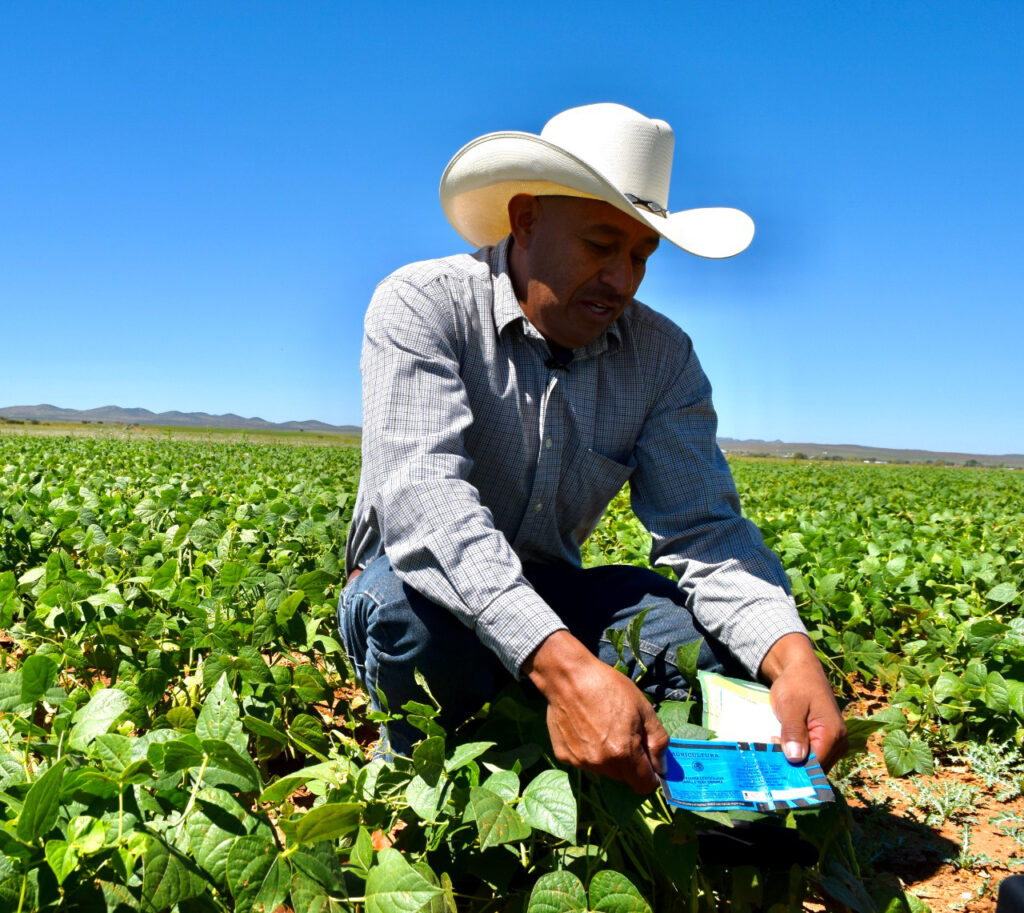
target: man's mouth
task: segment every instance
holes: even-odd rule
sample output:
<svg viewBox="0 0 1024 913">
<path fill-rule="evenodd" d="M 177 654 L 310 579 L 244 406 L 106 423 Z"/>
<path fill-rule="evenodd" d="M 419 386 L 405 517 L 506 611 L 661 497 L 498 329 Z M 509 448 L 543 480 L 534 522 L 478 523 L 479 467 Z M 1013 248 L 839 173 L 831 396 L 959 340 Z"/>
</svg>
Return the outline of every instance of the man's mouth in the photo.
<svg viewBox="0 0 1024 913">
<path fill-rule="evenodd" d="M 613 311 L 613 306 L 592 301 L 585 301 L 581 303 L 592 313 L 598 316 L 605 316 Z"/>
</svg>

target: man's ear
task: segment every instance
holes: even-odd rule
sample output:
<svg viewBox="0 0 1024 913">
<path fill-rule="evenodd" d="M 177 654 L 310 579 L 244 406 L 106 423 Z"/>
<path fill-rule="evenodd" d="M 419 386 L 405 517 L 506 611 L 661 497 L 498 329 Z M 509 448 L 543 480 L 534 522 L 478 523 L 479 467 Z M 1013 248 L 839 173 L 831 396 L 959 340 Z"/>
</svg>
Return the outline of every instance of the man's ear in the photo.
<svg viewBox="0 0 1024 913">
<path fill-rule="evenodd" d="M 534 233 L 540 209 L 540 201 L 536 196 L 525 194 L 517 194 L 510 199 L 508 205 L 508 211 L 510 227 L 515 244 L 523 250 L 528 249 Z"/>
</svg>

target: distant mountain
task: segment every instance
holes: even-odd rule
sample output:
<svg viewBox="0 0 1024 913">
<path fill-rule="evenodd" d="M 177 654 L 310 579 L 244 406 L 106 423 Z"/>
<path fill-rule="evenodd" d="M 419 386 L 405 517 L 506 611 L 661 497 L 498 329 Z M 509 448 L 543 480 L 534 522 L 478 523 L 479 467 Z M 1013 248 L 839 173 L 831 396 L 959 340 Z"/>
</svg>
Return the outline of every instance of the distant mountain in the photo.
<svg viewBox="0 0 1024 913">
<path fill-rule="evenodd" d="M 246 418 L 235 414 L 213 415 L 202 412 L 185 413 L 178 411 L 158 413 L 142 408 L 124 408 L 112 405 L 89 410 L 64 409 L 48 404 L 31 406 L 15 406 L 0 408 L 0 422 L 5 418 L 19 421 L 125 424 L 269 431 L 300 431 L 351 434 L 361 434 L 361 427 L 351 425 L 337 426 L 314 420 L 273 423 L 257 417 Z M 953 452 L 939 452 L 916 449 L 897 449 L 848 444 L 791 443 L 775 440 L 718 438 L 718 442 L 724 451 L 739 455 L 753 455 L 793 458 L 860 460 L 872 462 L 946 463 L 962 465 L 1006 466 L 1024 470 L 1024 454 L 991 455 Z"/>
<path fill-rule="evenodd" d="M 310 431 L 356 434 L 360 433 L 360 427 L 351 425 L 337 426 L 314 420 L 275 423 L 256 417 L 246 418 L 235 414 L 213 415 L 202 412 L 185 413 L 178 411 L 155 413 L 145 408 L 124 408 L 111 405 L 88 410 L 65 409 L 48 404 L 31 406 L 15 406 L 0 408 L 0 418 L 44 422 L 86 422 L 187 427 L 202 427 L 247 430 Z"/>
<path fill-rule="evenodd" d="M 868 462 L 912 463 L 947 463 L 960 465 L 973 461 L 969 465 L 1002 466 L 1024 468 L 1024 454 L 1009 454 L 995 455 L 955 452 L 940 452 L 917 449 L 898 449 L 846 444 L 792 443 L 754 439 L 743 440 L 719 437 L 718 443 L 725 452 L 741 455 L 752 455 L 793 458 L 860 460 Z"/>
</svg>

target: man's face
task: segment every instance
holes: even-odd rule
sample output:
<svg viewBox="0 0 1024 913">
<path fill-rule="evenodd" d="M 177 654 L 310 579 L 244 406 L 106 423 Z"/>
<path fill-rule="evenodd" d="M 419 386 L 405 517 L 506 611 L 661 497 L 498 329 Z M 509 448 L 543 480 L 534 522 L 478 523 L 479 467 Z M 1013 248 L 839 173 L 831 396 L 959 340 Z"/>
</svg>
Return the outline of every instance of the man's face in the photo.
<svg viewBox="0 0 1024 913">
<path fill-rule="evenodd" d="M 572 350 L 597 339 L 631 302 L 644 276 L 646 262 L 659 244 L 659 236 L 650 227 L 603 201 L 559 196 L 533 197 L 520 194 L 508 204 L 515 244 L 510 255 L 514 287 L 525 315 L 548 341 Z"/>
</svg>

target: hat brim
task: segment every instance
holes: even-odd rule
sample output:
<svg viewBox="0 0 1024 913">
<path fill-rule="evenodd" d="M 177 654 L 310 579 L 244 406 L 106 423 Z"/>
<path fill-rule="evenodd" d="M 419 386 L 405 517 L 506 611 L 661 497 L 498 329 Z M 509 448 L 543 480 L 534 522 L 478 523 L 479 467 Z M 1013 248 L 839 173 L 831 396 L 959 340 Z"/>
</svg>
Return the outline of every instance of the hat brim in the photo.
<svg viewBox="0 0 1024 913">
<path fill-rule="evenodd" d="M 460 235 L 475 246 L 495 244 L 510 232 L 507 209 L 509 200 L 516 194 L 577 196 L 605 201 L 645 224 L 669 242 L 694 255 L 716 259 L 732 257 L 747 249 L 754 235 L 754 222 L 744 211 L 726 207 L 696 208 L 660 215 L 633 204 L 599 172 L 569 152 L 533 134 L 509 131 L 488 134 L 470 142 L 455 154 L 442 175 L 440 193 L 442 207 L 448 220 Z"/>
</svg>

